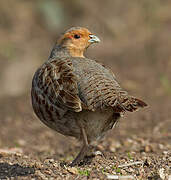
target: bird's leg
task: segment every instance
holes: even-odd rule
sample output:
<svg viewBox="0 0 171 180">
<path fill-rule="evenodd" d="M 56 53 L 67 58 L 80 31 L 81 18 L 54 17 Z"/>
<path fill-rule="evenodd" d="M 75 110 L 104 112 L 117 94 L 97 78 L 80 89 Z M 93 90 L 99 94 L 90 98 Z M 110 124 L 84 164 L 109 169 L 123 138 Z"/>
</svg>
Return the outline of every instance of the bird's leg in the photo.
<svg viewBox="0 0 171 180">
<path fill-rule="evenodd" d="M 83 139 L 83 145 L 81 149 L 81 150 L 77 156 L 72 162 L 70 165 L 70 166 L 74 166 L 79 164 L 81 160 L 84 160 L 82 159 L 86 156 L 88 149 L 89 151 L 89 146 L 86 133 L 84 128 L 82 126 L 81 130 Z"/>
</svg>

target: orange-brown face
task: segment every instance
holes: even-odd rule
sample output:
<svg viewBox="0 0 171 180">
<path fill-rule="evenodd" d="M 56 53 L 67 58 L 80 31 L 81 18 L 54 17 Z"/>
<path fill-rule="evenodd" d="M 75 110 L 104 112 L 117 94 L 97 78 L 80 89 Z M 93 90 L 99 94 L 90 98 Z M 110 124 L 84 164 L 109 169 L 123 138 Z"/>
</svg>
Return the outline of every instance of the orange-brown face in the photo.
<svg viewBox="0 0 171 180">
<path fill-rule="evenodd" d="M 57 42 L 58 45 L 62 45 L 60 46 L 63 47 L 67 48 L 71 55 L 75 57 L 83 57 L 83 54 L 85 50 L 86 49 L 91 45 L 89 44 L 96 43 L 100 42 L 100 39 L 96 36 L 91 33 L 88 29 L 84 28 L 72 28 L 67 31 L 66 32 Z"/>
</svg>

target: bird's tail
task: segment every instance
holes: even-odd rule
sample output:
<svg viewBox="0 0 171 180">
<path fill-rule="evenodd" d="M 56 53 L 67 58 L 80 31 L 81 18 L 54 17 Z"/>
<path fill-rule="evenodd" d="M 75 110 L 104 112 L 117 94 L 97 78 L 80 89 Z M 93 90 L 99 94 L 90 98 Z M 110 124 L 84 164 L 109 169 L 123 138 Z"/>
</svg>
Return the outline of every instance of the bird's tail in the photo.
<svg viewBox="0 0 171 180">
<path fill-rule="evenodd" d="M 114 108 L 114 110 L 116 110 L 118 112 L 123 112 L 127 111 L 132 112 L 138 110 L 139 108 L 143 108 L 147 106 L 147 104 L 141 100 L 131 96 L 127 96 L 119 98 L 118 102 L 117 100 L 117 104 Z"/>
</svg>

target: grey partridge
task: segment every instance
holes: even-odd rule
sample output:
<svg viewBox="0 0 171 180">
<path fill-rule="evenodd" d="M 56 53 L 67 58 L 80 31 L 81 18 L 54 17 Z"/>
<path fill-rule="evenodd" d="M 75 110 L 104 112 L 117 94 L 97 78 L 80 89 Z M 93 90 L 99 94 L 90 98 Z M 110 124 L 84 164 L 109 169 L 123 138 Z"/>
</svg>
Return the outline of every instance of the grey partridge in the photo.
<svg viewBox="0 0 171 180">
<path fill-rule="evenodd" d="M 111 71 L 95 61 L 84 57 L 84 52 L 91 44 L 100 42 L 99 38 L 90 32 L 88 29 L 79 27 L 73 27 L 60 36 L 52 50 L 48 60 L 35 72 L 32 83 L 31 98 L 32 96 L 32 105 L 35 113 L 42 122 L 52 129 L 66 136 L 72 136 L 83 142 L 83 145 L 81 151 L 71 164 L 73 166 L 79 164 L 81 160 L 85 157 L 92 141 L 99 139 L 101 137 L 109 130 L 113 127 L 123 113 L 128 112 L 132 112 L 140 108 L 147 106 L 147 104 L 136 98 L 128 95 L 128 93 L 121 88 L 114 75 Z"/>
</svg>

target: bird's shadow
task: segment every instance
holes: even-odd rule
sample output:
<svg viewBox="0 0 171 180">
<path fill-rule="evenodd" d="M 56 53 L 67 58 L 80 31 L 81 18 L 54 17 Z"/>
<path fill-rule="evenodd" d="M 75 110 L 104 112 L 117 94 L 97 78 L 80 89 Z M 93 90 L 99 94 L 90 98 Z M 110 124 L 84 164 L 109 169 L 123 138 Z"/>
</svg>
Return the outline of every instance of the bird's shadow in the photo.
<svg viewBox="0 0 171 180">
<path fill-rule="evenodd" d="M 13 165 L 6 163 L 0 163 L 0 179 L 4 179 L 20 176 L 27 176 L 35 173 L 35 169 L 31 167 L 24 167 L 18 164 L 13 164 Z"/>
</svg>

